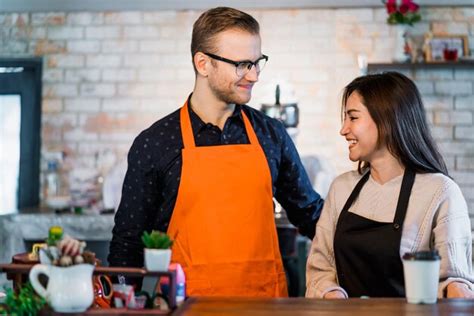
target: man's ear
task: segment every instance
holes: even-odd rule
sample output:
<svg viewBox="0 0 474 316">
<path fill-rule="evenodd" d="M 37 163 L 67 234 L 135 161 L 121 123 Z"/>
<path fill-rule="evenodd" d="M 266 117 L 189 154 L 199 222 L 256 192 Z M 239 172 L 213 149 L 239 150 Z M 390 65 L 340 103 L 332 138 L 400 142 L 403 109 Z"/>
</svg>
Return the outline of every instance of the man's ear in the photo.
<svg viewBox="0 0 474 316">
<path fill-rule="evenodd" d="M 196 69 L 199 74 L 205 77 L 209 76 L 208 75 L 208 68 L 210 64 L 210 61 L 208 57 L 204 54 L 200 52 L 198 52 L 194 55 L 193 60 Z"/>
</svg>

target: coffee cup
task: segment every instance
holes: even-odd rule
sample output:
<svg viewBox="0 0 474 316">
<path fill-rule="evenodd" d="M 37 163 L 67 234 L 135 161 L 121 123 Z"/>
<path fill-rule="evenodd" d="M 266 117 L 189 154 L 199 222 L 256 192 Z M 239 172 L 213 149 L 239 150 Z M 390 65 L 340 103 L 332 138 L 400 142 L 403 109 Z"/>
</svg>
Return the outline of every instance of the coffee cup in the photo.
<svg viewBox="0 0 474 316">
<path fill-rule="evenodd" d="M 440 260 L 441 258 L 437 251 L 418 251 L 420 252 L 406 253 L 403 256 L 403 262 L 405 286 L 405 292 L 408 303 L 419 304 L 431 304 L 436 303 L 437 298 L 439 278 Z"/>
</svg>

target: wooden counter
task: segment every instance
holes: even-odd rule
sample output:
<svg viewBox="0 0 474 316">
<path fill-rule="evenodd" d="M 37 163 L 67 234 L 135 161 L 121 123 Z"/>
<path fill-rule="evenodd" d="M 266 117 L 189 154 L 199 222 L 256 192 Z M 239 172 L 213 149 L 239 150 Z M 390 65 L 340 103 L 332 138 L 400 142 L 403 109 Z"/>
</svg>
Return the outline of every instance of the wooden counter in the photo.
<svg viewBox="0 0 474 316">
<path fill-rule="evenodd" d="M 181 316 L 247 316 L 313 316 L 317 315 L 352 316 L 362 315 L 366 316 L 417 315 L 470 315 L 474 315 L 474 300 L 454 299 L 444 299 L 435 304 L 426 305 L 408 304 L 405 299 L 400 298 L 331 300 L 296 298 L 271 299 L 259 298 L 190 298 L 172 315 Z"/>
</svg>

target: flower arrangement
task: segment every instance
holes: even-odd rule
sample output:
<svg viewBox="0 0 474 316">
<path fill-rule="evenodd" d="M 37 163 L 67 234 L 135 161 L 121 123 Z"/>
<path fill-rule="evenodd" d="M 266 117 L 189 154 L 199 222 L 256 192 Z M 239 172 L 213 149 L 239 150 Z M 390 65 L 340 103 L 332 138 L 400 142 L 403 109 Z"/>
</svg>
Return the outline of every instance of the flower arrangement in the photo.
<svg viewBox="0 0 474 316">
<path fill-rule="evenodd" d="M 382 2 L 384 3 L 388 14 L 387 23 L 392 24 L 407 24 L 412 26 L 415 23 L 421 21 L 421 16 L 418 12 L 420 6 L 412 1 L 414 0 L 401 0 L 401 2 L 396 0 L 383 0 Z"/>
</svg>

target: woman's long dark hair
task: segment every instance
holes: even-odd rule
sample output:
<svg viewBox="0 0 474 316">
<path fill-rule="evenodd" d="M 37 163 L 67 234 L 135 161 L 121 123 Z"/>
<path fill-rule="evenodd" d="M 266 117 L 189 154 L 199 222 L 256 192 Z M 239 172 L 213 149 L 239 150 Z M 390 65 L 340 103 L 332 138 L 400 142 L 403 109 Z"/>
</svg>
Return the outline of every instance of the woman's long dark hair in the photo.
<svg viewBox="0 0 474 316">
<path fill-rule="evenodd" d="M 356 92 L 360 95 L 364 104 L 367 108 L 378 129 L 378 145 L 386 145 L 390 153 L 400 161 L 405 168 L 410 168 L 418 173 L 441 173 L 448 176 L 448 172 L 444 161 L 431 135 L 426 119 L 425 111 L 420 94 L 415 84 L 408 77 L 396 72 L 387 72 L 385 73 L 368 75 L 359 77 L 352 81 L 344 90 L 342 101 L 343 112 L 350 94 Z M 359 172 L 362 173 L 366 168 L 370 167 L 369 163 L 359 161 Z"/>
</svg>

